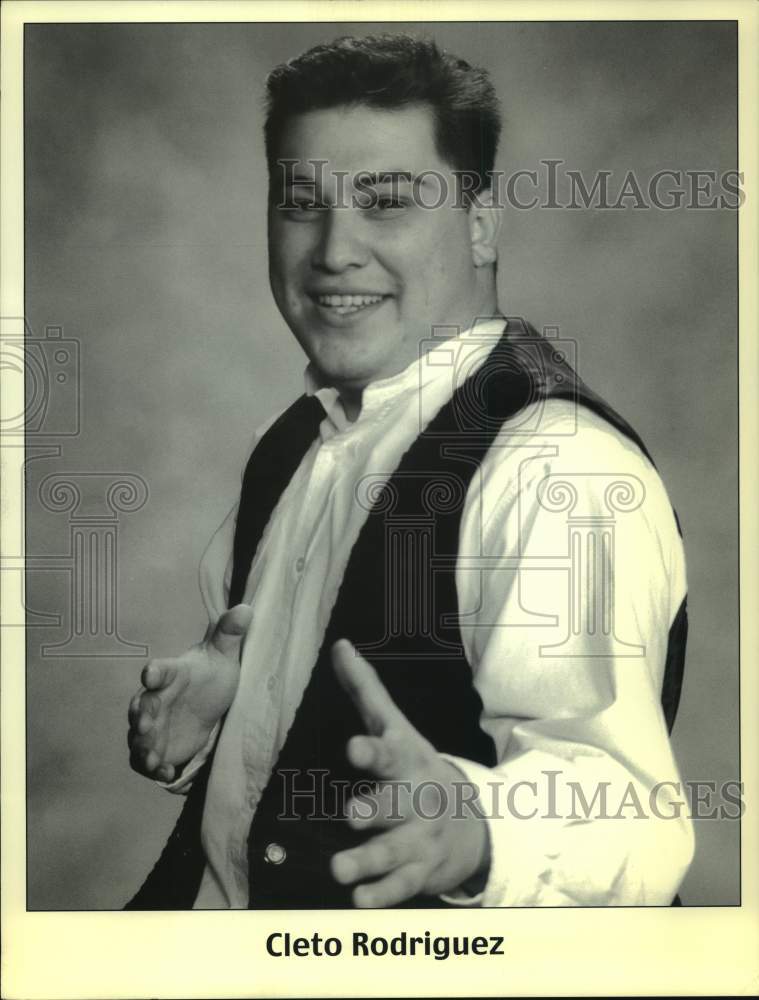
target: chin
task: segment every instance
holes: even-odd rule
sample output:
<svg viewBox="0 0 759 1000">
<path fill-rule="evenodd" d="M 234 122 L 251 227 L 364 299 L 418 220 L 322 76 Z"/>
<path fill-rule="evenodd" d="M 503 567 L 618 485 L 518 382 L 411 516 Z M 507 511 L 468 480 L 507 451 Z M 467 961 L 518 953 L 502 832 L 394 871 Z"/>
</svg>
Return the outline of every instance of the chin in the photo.
<svg viewBox="0 0 759 1000">
<path fill-rule="evenodd" d="M 323 378 L 327 384 L 348 389 L 361 389 L 371 382 L 381 377 L 352 366 L 332 366 L 328 368 L 319 365 Z"/>
<path fill-rule="evenodd" d="M 309 358 L 328 384 L 339 383 L 349 387 L 362 387 L 368 383 L 384 376 L 377 373 L 385 368 L 379 363 L 373 364 L 371 359 L 367 358 L 366 352 L 355 352 L 349 357 L 344 356 L 344 352 L 333 352 L 320 350 L 306 352 Z"/>
</svg>

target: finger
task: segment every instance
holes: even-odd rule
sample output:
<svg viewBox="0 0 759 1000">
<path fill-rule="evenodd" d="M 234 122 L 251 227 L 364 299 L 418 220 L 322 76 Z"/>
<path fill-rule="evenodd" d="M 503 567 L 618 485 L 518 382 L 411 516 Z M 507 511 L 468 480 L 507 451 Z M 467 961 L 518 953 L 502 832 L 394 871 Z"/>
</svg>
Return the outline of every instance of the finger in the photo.
<svg viewBox="0 0 759 1000">
<path fill-rule="evenodd" d="M 338 853 L 333 856 L 331 863 L 332 872 L 337 881 L 343 884 L 349 884 L 363 879 L 385 874 L 410 861 L 418 858 L 421 847 L 419 832 L 409 824 L 389 832 L 376 835 L 360 847 Z"/>
<path fill-rule="evenodd" d="M 347 804 L 346 811 L 349 826 L 356 831 L 379 829 L 386 829 L 397 825 L 413 815 L 412 782 L 400 780 L 385 783 L 374 792 L 354 796 Z"/>
<path fill-rule="evenodd" d="M 389 725 L 407 721 L 393 701 L 371 665 L 359 654 L 348 640 L 342 639 L 332 646 L 333 665 L 341 684 L 358 709 L 370 734 L 377 736 L 381 735 Z"/>
<path fill-rule="evenodd" d="M 137 734 L 141 736 L 147 735 L 153 728 L 154 724 L 153 718 L 147 713 L 142 713 L 138 718 L 134 728 Z"/>
<path fill-rule="evenodd" d="M 140 711 L 140 703 L 141 697 L 144 692 L 145 691 L 141 690 L 134 695 L 130 701 L 128 711 L 128 720 L 131 724 L 135 722 Z"/>
<path fill-rule="evenodd" d="M 377 882 L 367 885 L 359 885 L 353 892 L 354 905 L 359 908 L 373 908 L 394 906 L 416 895 L 423 889 L 427 876 L 427 867 L 424 863 L 416 861 L 402 865 Z"/>
<path fill-rule="evenodd" d="M 219 619 L 210 640 L 210 645 L 223 655 L 230 658 L 239 658 L 239 653 L 242 640 L 249 627 L 253 614 L 251 606 L 246 604 L 238 604 L 224 613 Z"/>
<path fill-rule="evenodd" d="M 161 735 L 160 722 L 148 711 L 141 711 L 133 721 L 130 727 L 128 741 L 133 759 L 132 766 L 142 774 L 154 769 L 152 765 L 153 758 L 151 756 L 151 767 L 147 766 L 147 758 L 150 753 L 155 754 L 156 766 L 160 761 L 159 745 Z"/>
<path fill-rule="evenodd" d="M 144 687 L 149 690 L 157 690 L 166 687 L 172 683 L 176 677 L 177 670 L 175 665 L 169 664 L 162 664 L 152 661 L 144 667 L 141 676 L 141 680 Z"/>
<path fill-rule="evenodd" d="M 348 742 L 346 749 L 346 753 L 349 763 L 358 769 L 369 771 L 377 777 L 386 778 L 396 777 L 399 772 L 399 766 L 398 755 L 396 751 L 397 743 L 393 736 L 393 730 L 386 730 L 384 736 L 378 737 L 360 735 L 352 737 Z"/>
<path fill-rule="evenodd" d="M 171 765 L 163 765 L 160 754 L 154 747 L 145 745 L 137 738 L 132 740 L 130 751 L 130 765 L 137 773 L 155 780 L 159 778 L 158 769 L 162 767 L 171 767 Z M 162 778 L 158 780 L 172 780 Z"/>
<path fill-rule="evenodd" d="M 141 693 L 138 706 L 137 719 L 147 715 L 155 719 L 159 715 L 162 705 L 161 697 L 157 694 L 146 691 Z"/>
<path fill-rule="evenodd" d="M 169 764 L 162 764 L 156 770 L 154 776 L 157 780 L 168 783 L 174 780 L 175 772 L 174 766 Z"/>
<path fill-rule="evenodd" d="M 153 728 L 153 724 L 155 707 L 151 702 L 143 702 L 144 691 L 134 696 L 130 703 L 128 714 L 128 719 L 130 726 L 130 732 L 134 735 L 141 734 L 143 735 Z"/>
<path fill-rule="evenodd" d="M 151 721 L 148 716 L 141 716 L 137 723 L 129 728 L 128 742 L 130 749 L 135 756 L 141 756 L 143 759 L 149 751 L 156 748 L 156 734 Z"/>
<path fill-rule="evenodd" d="M 129 758 L 131 768 L 136 772 L 147 777 L 154 777 L 153 773 L 160 763 L 159 755 L 152 749 L 147 748 L 133 740 Z"/>
</svg>

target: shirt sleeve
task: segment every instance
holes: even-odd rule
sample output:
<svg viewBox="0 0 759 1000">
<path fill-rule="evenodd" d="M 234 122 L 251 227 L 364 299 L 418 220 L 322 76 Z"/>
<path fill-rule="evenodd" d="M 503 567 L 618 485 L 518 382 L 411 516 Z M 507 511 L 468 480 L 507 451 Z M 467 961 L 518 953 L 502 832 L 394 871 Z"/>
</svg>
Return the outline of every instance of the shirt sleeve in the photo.
<svg viewBox="0 0 759 1000">
<path fill-rule="evenodd" d="M 491 449 L 470 492 L 462 525 L 462 551 L 475 558 L 458 562 L 457 579 L 462 615 L 462 637 L 483 704 L 482 725 L 495 742 L 498 764 L 492 769 L 462 758 L 449 758 L 477 789 L 479 804 L 488 825 L 491 865 L 483 892 L 472 898 L 459 891 L 443 898 L 458 904 L 491 906 L 670 905 L 693 856 L 693 837 L 660 703 L 669 628 L 685 595 L 685 563 L 673 512 L 658 474 L 636 447 L 594 415 L 582 414 L 573 434 Z M 561 432 L 565 415 L 561 415 L 549 428 Z"/>
<path fill-rule="evenodd" d="M 237 500 L 211 538 L 201 558 L 199 569 L 199 587 L 208 618 L 208 629 L 213 630 L 218 620 L 228 607 L 233 565 L 233 549 L 235 530 L 239 507 L 239 499 Z M 247 454 L 251 454 L 263 436 L 283 411 L 279 411 L 266 420 L 255 432 Z M 240 477 L 242 482 L 245 470 L 243 465 Z"/>
</svg>

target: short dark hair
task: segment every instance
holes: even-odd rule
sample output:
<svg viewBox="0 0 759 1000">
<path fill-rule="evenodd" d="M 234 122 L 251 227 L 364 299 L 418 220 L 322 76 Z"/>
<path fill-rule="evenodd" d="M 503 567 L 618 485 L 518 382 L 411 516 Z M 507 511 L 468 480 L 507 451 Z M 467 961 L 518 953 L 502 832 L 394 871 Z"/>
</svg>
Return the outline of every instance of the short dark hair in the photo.
<svg viewBox="0 0 759 1000">
<path fill-rule="evenodd" d="M 474 194 L 489 186 L 501 129 L 501 121 L 497 97 L 487 72 L 437 47 L 434 41 L 400 34 L 361 37 L 343 36 L 327 44 L 318 45 L 274 69 L 267 78 L 265 134 L 266 153 L 270 176 L 274 177 L 279 143 L 287 121 L 297 114 L 337 107 L 363 105 L 385 109 L 427 104 L 433 113 L 436 145 L 439 155 L 454 169 L 472 175 Z"/>
</svg>

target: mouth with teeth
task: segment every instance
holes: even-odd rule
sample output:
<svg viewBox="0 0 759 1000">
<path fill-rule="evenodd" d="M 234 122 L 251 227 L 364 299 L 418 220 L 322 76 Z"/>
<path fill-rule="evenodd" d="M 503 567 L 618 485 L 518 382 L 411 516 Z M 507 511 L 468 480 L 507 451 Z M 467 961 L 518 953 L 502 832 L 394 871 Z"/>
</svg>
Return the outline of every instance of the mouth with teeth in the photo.
<svg viewBox="0 0 759 1000">
<path fill-rule="evenodd" d="M 318 305 L 336 315 L 342 316 L 359 312 L 382 302 L 386 296 L 378 294 L 317 294 L 312 297 Z"/>
</svg>

